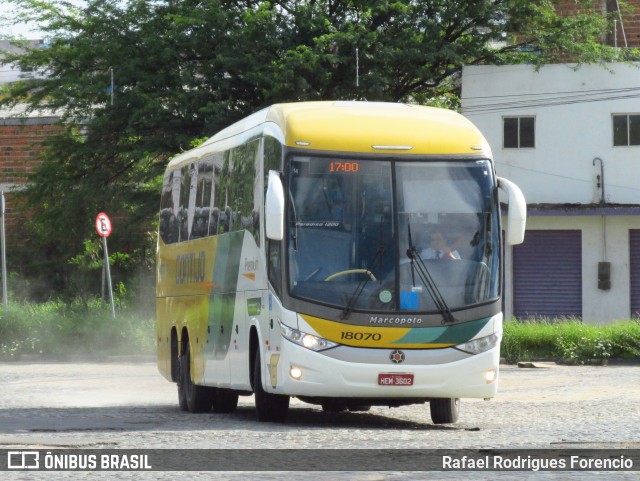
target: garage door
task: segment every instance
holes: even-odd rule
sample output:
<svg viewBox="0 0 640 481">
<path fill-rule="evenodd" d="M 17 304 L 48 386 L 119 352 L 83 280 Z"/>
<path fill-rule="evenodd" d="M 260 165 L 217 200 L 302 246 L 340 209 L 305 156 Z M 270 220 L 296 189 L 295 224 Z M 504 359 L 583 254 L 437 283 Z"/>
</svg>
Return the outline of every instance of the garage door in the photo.
<svg viewBox="0 0 640 481">
<path fill-rule="evenodd" d="M 640 230 L 635 229 L 630 231 L 629 239 L 630 251 L 630 294 L 631 316 L 636 319 L 640 318 Z"/>
<path fill-rule="evenodd" d="M 555 230 L 553 231 L 526 231 L 524 244 L 514 246 L 513 255 L 513 266 L 514 288 L 513 292 L 514 314 L 517 318 L 564 318 L 569 317 L 582 318 L 582 243 L 580 230 Z"/>
</svg>

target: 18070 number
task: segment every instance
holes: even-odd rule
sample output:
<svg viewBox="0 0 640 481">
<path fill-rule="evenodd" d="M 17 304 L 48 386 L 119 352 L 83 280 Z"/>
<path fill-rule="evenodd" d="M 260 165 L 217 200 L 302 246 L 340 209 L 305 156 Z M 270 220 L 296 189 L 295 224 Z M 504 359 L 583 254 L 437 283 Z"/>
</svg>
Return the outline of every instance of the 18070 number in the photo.
<svg viewBox="0 0 640 481">
<path fill-rule="evenodd" d="M 342 331 L 341 335 L 341 339 L 346 340 L 369 341 L 367 340 L 376 341 L 380 341 L 382 337 L 380 333 L 368 333 L 362 332 Z"/>
</svg>

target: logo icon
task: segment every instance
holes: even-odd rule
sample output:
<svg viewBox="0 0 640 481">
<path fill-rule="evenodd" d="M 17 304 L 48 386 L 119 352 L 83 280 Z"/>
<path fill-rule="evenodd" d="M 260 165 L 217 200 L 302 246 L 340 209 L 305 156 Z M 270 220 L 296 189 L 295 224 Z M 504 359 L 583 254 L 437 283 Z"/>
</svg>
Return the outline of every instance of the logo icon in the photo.
<svg viewBox="0 0 640 481">
<path fill-rule="evenodd" d="M 395 350 L 390 354 L 389 358 L 393 363 L 398 364 L 404 362 L 405 358 L 405 354 L 403 351 L 399 350 Z"/>
<path fill-rule="evenodd" d="M 8 469 L 22 470 L 39 469 L 39 451 L 8 451 L 7 453 Z"/>
</svg>

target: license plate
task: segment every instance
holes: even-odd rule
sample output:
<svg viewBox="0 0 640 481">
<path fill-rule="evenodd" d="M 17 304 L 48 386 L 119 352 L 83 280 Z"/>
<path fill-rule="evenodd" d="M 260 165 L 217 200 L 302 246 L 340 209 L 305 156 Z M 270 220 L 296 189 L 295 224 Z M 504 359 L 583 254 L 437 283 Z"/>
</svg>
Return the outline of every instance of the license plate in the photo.
<svg viewBox="0 0 640 481">
<path fill-rule="evenodd" d="M 408 373 L 380 373 L 378 376 L 378 384 L 384 386 L 409 386 L 413 385 L 414 379 L 414 374 Z"/>
</svg>

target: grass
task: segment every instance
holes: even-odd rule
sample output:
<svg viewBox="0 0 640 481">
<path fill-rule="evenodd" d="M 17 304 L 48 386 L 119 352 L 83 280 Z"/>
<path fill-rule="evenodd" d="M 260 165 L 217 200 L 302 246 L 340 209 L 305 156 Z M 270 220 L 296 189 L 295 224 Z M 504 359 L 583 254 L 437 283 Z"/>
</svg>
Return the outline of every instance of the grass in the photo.
<svg viewBox="0 0 640 481">
<path fill-rule="evenodd" d="M 10 304 L 6 312 L 0 311 L 0 360 L 18 360 L 24 356 L 53 357 L 58 359 L 85 358 L 97 359 L 112 355 L 152 354 L 155 352 L 154 313 L 144 313 L 132 308 L 118 308 L 114 319 L 108 305 L 103 307 L 101 301 L 97 300 L 87 305 L 76 303 L 67 304 L 60 301 L 52 301 L 40 304 L 27 303 L 23 304 Z"/>
<path fill-rule="evenodd" d="M 155 313 L 149 308 L 145 311 L 129 307 L 118 307 L 115 320 L 108 306 L 102 306 L 101 300 L 94 300 L 87 305 L 83 303 L 65 303 L 57 300 L 39 304 L 30 303 L 10 304 L 6 312 L 0 311 L 0 360 L 18 360 L 27 356 L 62 359 L 72 359 L 76 358 L 97 359 L 112 355 L 153 355 L 155 351 Z M 623 321 L 607 325 L 586 325 L 578 320 L 544 320 L 540 321 L 505 321 L 501 354 L 509 363 L 544 359 L 576 364 L 582 364 L 614 358 L 623 359 L 640 359 L 640 324 L 637 320 Z"/>
<path fill-rule="evenodd" d="M 578 320 L 544 320 L 540 321 L 511 321 L 504 324 L 504 332 L 501 355 L 510 363 L 540 359 L 548 359 L 571 364 L 582 364 L 598 362 L 609 359 L 640 359 L 640 324 L 637 320 L 623 321 L 605 325 L 587 325 Z"/>
</svg>

